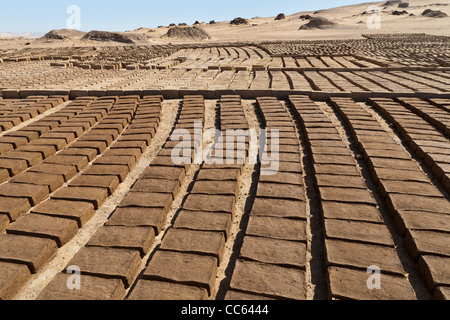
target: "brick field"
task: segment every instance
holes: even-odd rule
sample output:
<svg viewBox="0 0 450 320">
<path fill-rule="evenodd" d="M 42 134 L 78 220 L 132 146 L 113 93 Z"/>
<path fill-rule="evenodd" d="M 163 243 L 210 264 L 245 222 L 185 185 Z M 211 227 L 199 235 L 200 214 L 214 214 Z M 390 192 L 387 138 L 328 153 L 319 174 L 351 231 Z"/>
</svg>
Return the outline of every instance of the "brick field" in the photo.
<svg viewBox="0 0 450 320">
<path fill-rule="evenodd" d="M 450 38 L 421 35 L 398 35 L 392 38 L 373 35 L 361 40 L 306 42 L 205 44 L 56 49 L 0 50 L 0 300 L 22 299 L 183 300 L 289 299 L 294 300 L 351 299 L 425 300 L 450 298 L 450 66 Z M 219 138 L 201 161 L 194 161 L 210 141 L 196 139 L 182 156 L 184 163 L 174 163 L 172 156 L 181 143 L 172 137 L 179 131 L 198 139 L 213 128 L 224 134 L 230 129 L 266 131 L 268 144 L 258 154 L 271 157 L 270 142 L 279 141 L 276 172 L 263 162 L 251 163 L 251 141 L 240 144 Z M 368 269 L 377 266 L 380 271 L 381 289 L 370 288 Z M 238 147 L 227 164 L 213 163 L 230 144 Z M 81 289 L 69 289 L 75 266 L 80 272 Z"/>
</svg>

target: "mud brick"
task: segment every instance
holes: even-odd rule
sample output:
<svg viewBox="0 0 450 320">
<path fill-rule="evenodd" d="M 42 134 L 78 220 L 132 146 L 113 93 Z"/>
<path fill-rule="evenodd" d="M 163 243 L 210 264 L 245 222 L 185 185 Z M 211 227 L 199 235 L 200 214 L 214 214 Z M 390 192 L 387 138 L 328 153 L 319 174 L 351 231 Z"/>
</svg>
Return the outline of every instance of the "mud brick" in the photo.
<svg viewBox="0 0 450 320">
<path fill-rule="evenodd" d="M 450 232 L 450 216 L 446 214 L 436 214 L 428 212 L 416 211 L 398 210 L 398 216 L 394 216 L 394 222 L 398 230 L 403 236 L 407 229 L 414 229 L 431 231 Z"/>
<path fill-rule="evenodd" d="M 222 195 L 231 195 L 237 197 L 238 189 L 238 185 L 237 181 L 209 181 L 204 180 L 200 181 L 196 181 L 191 192 L 191 193 L 196 194 Z"/>
<path fill-rule="evenodd" d="M 6 121 L 2 119 L 1 121 L 0 119 L 0 126 L 3 132 L 4 131 L 8 130 L 14 127 L 13 123 L 9 121 L 6 120 Z"/>
<path fill-rule="evenodd" d="M 360 173 L 354 165 L 350 166 L 344 165 L 320 164 L 316 164 L 315 163 L 314 168 L 316 174 L 332 174 L 337 175 L 356 176 L 360 176 Z"/>
<path fill-rule="evenodd" d="M 168 156 L 158 155 L 153 161 L 151 164 L 153 166 L 177 167 L 181 168 L 185 168 L 185 172 L 187 169 L 192 162 L 191 157 L 183 157 L 177 158 L 177 163 L 174 162 L 171 156 Z"/>
<path fill-rule="evenodd" d="M 107 165 L 124 165 L 128 166 L 129 170 L 131 170 L 136 166 L 136 162 L 134 157 L 132 156 L 107 156 L 103 155 L 98 159 L 94 162 L 94 164 Z"/>
<path fill-rule="evenodd" d="M 144 280 L 140 279 L 137 283 L 130 295 L 129 294 L 128 300 L 143 300 L 150 301 L 155 300 L 159 301 L 164 300 L 179 300 L 183 301 L 192 300 L 204 300 L 208 298 L 207 289 L 175 283 L 158 281 Z"/>
<path fill-rule="evenodd" d="M 276 198 L 296 200 L 305 200 L 304 190 L 302 186 L 286 184 L 270 183 L 260 182 L 257 187 L 257 197 L 260 198 L 264 197 L 265 198 Z"/>
<path fill-rule="evenodd" d="M 133 187 L 132 191 L 136 192 L 159 193 L 169 193 L 173 195 L 173 200 L 180 187 L 180 182 L 176 180 L 151 179 L 138 179 L 138 180 Z"/>
<path fill-rule="evenodd" d="M 0 138 L 0 142 L 6 144 L 10 144 L 16 149 L 30 142 L 28 140 L 26 137 L 8 136 L 3 136 L 1 137 Z"/>
<path fill-rule="evenodd" d="M 64 140 L 67 145 L 75 140 L 75 136 L 73 133 L 65 132 L 48 132 L 40 137 L 40 139 L 60 139 Z"/>
<path fill-rule="evenodd" d="M 14 149 L 14 148 L 12 144 L 4 143 L 0 143 L 0 154 L 1 154 L 5 153 L 9 151 L 13 151 Z"/>
<path fill-rule="evenodd" d="M 29 269 L 26 266 L 19 264 L 3 262 L 0 262 L 0 300 L 12 300 L 13 298 L 23 286 L 26 282 L 31 276 Z"/>
<path fill-rule="evenodd" d="M 278 173 L 266 175 L 262 174 L 261 175 L 259 179 L 260 182 L 273 183 L 287 184 L 292 185 L 296 185 L 300 186 L 303 185 L 303 178 L 302 174 L 289 172 L 276 172 Z"/>
<path fill-rule="evenodd" d="M 0 199 L 0 214 L 3 214 L 8 216 L 11 221 L 14 221 L 23 214 L 27 212 L 31 207 L 29 200 L 25 198 L 21 198 L 5 197 L 1 196 Z"/>
<path fill-rule="evenodd" d="M 71 147 L 76 148 L 86 148 L 95 149 L 99 155 L 100 154 L 103 153 L 106 149 L 107 148 L 107 144 L 105 142 L 101 141 L 82 141 L 78 140 L 78 141 L 72 144 Z"/>
<path fill-rule="evenodd" d="M 387 206 L 390 212 L 394 214 L 399 210 L 418 211 L 422 211 L 436 213 L 450 213 L 450 208 L 448 199 L 442 198 L 428 197 L 411 195 L 395 194 L 389 194 L 387 197 Z"/>
<path fill-rule="evenodd" d="M 71 147 L 66 149 L 59 152 L 57 156 L 80 156 L 87 157 L 88 162 L 90 162 L 95 159 L 97 155 L 97 151 L 95 149 L 85 148 L 73 148 Z"/>
<path fill-rule="evenodd" d="M 304 202 L 300 201 L 285 200 L 279 199 L 274 199 L 256 198 L 251 213 L 252 216 L 278 217 L 287 218 L 306 219 L 306 206 Z"/>
<path fill-rule="evenodd" d="M 325 233 L 328 238 L 332 238 L 344 240 L 358 241 L 377 244 L 385 245 L 393 247 L 394 243 L 389 231 L 384 224 L 379 224 L 369 223 L 365 222 L 349 221 L 330 219 L 325 219 Z"/>
<path fill-rule="evenodd" d="M 10 176 L 14 176 L 27 169 L 28 165 L 26 161 L 24 160 L 16 159 L 12 159 L 0 158 L 0 168 L 8 170 Z M 5 176 L 4 172 L 2 169 L 3 173 L 2 176 Z"/>
<path fill-rule="evenodd" d="M 137 148 L 120 148 L 118 149 L 110 149 L 103 153 L 103 156 L 110 156 L 108 157 L 115 156 L 132 156 L 134 157 L 136 162 L 138 162 L 142 154 L 141 155 L 141 150 Z"/>
<path fill-rule="evenodd" d="M 14 223 L 6 230 L 8 234 L 24 235 L 27 236 L 48 238 L 54 240 L 57 244 L 59 248 L 72 239 L 78 231 L 78 227 L 76 222 L 72 220 L 36 214 L 29 214 L 24 216 L 16 222 Z"/>
<path fill-rule="evenodd" d="M 100 135 L 94 134 L 91 132 L 87 134 L 82 136 L 78 139 L 78 141 L 83 142 L 102 142 L 106 144 L 106 146 L 110 146 L 114 140 L 112 136 L 110 135 Z"/>
<path fill-rule="evenodd" d="M 412 170 L 410 171 L 418 170 L 419 167 L 417 163 L 411 160 L 392 159 L 388 158 L 381 158 L 371 157 L 368 159 L 369 165 L 372 169 L 375 168 L 388 168 L 396 170 Z"/>
<path fill-rule="evenodd" d="M 24 172 L 12 178 L 11 178 L 10 182 L 17 183 L 23 183 L 39 185 L 43 185 L 47 186 L 50 192 L 53 192 L 63 186 L 64 182 L 64 178 L 60 175 L 55 175 L 42 173 L 32 172 Z"/>
<path fill-rule="evenodd" d="M 114 176 L 118 177 L 120 182 L 123 183 L 126 178 L 129 172 L 129 170 L 128 166 L 124 165 L 104 165 L 96 164 L 90 166 L 83 171 L 83 175 L 87 175 Z"/>
<path fill-rule="evenodd" d="M 41 186 L 29 184 L 19 183 L 8 183 L 0 186 L 0 196 L 18 198 L 26 198 L 33 207 L 45 199 L 49 195 L 49 191 L 47 186 Z"/>
<path fill-rule="evenodd" d="M 94 212 L 94 207 L 91 203 L 74 201 L 56 200 L 51 199 L 46 201 L 32 209 L 32 213 L 46 215 L 54 217 L 58 217 L 75 220 L 80 228 L 84 226 L 87 221 L 93 216 Z"/>
<path fill-rule="evenodd" d="M 306 241 L 306 223 L 305 221 L 282 218 L 267 217 L 259 216 L 251 216 L 248 225 L 246 233 L 247 235 L 251 235 L 269 238 L 285 240 L 300 241 Z"/>
<path fill-rule="evenodd" d="M 90 131 L 89 136 L 95 136 L 93 137 L 100 136 L 110 136 L 111 139 L 114 140 L 118 138 L 119 134 L 119 130 L 117 129 L 104 129 L 100 128 L 97 126 L 96 126 Z"/>
<path fill-rule="evenodd" d="M 53 240 L 34 237 L 23 236 L 19 235 L 4 234 L 0 236 L 0 261 L 24 264 L 29 268 L 32 273 L 36 273 L 56 252 L 57 248 L 56 244 Z"/>
<path fill-rule="evenodd" d="M 175 283 L 191 285 L 207 289 L 209 294 L 211 294 L 217 271 L 217 259 L 213 257 L 209 256 L 186 253 L 158 250 L 152 258 L 147 268 L 143 274 L 143 278 L 151 280 L 175 282 Z"/>
<path fill-rule="evenodd" d="M 30 145 L 36 145 L 40 146 L 44 145 L 47 146 L 47 145 L 55 147 L 56 150 L 58 151 L 62 149 L 67 146 L 66 142 L 62 139 L 39 139 L 31 142 Z"/>
<path fill-rule="evenodd" d="M 122 226 L 139 227 L 143 227 L 150 226 L 154 228 L 156 234 L 159 234 L 163 225 L 165 221 L 166 216 L 166 212 L 164 208 L 150 208 L 128 207 L 123 208 L 117 208 L 115 212 L 111 216 L 106 224 L 108 226 Z"/>
<path fill-rule="evenodd" d="M 180 228 L 192 230 L 213 231 L 222 232 L 225 236 L 227 238 L 230 232 L 231 222 L 231 215 L 222 213 L 206 212 L 197 212 L 182 210 L 179 214 L 174 224 L 174 228 Z"/>
<path fill-rule="evenodd" d="M 164 236 L 160 249 L 164 250 L 177 251 L 188 253 L 191 253 L 214 256 L 218 261 L 219 264 L 223 254 L 225 243 L 225 238 L 223 233 L 219 232 L 203 231 L 171 228 Z"/>
<path fill-rule="evenodd" d="M 272 264 L 289 267 L 305 269 L 306 259 L 306 244 L 300 242 L 260 237 L 246 236 L 241 250 L 240 257 L 241 259 L 258 261 L 259 262 Z"/>
<path fill-rule="evenodd" d="M 28 166 L 32 166 L 42 162 L 43 161 L 42 154 L 38 152 L 28 152 L 16 151 L 12 151 L 3 155 L 0 159 L 9 159 L 20 160 L 24 160 L 26 161 Z"/>
<path fill-rule="evenodd" d="M 450 163 L 440 163 L 438 162 L 434 164 L 432 168 L 432 172 L 441 180 L 444 176 L 446 173 L 450 173 Z"/>
<path fill-rule="evenodd" d="M 366 271 L 337 267 L 328 267 L 329 282 L 329 286 L 331 298 L 342 299 L 367 300 L 415 300 L 417 299 L 414 291 L 409 282 L 405 277 L 388 275 L 381 270 L 381 289 L 377 290 L 370 290 L 367 285 L 367 280 L 369 276 Z"/>
<path fill-rule="evenodd" d="M 84 125 L 77 126 L 74 124 L 66 124 L 52 130 L 52 132 L 57 133 L 69 133 L 73 135 L 74 137 L 79 138 L 88 128 L 88 126 Z"/>
<path fill-rule="evenodd" d="M 380 180 L 378 184 L 379 189 L 384 198 L 388 194 L 392 193 L 396 193 L 416 195 L 435 197 L 443 197 L 442 193 L 435 187 L 432 184 L 428 183 L 409 181 L 406 184 L 404 181 Z"/>
<path fill-rule="evenodd" d="M 106 190 L 100 188 L 80 187 L 67 187 L 60 190 L 53 194 L 52 199 L 58 200 L 79 201 L 84 202 L 88 202 L 93 204 L 95 209 L 98 209 L 104 202 L 108 196 L 108 194 Z"/>
<path fill-rule="evenodd" d="M 230 287 L 233 289 L 262 295 L 279 299 L 302 300 L 306 300 L 306 289 L 305 274 L 303 270 L 292 268 L 288 268 L 267 264 L 238 260 L 232 277 Z"/>
<path fill-rule="evenodd" d="M 320 187 L 342 187 L 347 188 L 368 189 L 362 177 L 352 176 L 345 176 L 326 174 L 316 174 L 317 185 Z"/>
<path fill-rule="evenodd" d="M 46 163 L 41 163 L 29 169 L 29 172 L 37 172 L 49 174 L 55 174 L 61 175 L 63 176 L 65 181 L 67 181 L 71 179 L 76 175 L 77 171 L 75 166 L 66 165 L 62 165 Z"/>
<path fill-rule="evenodd" d="M 123 281 L 125 288 L 129 287 L 137 276 L 141 260 L 138 250 L 133 250 L 112 248 L 102 247 L 83 247 L 75 256 L 68 265 L 74 265 L 79 266 L 82 275 L 98 276 L 104 278 L 113 278 L 120 279 Z"/>
<path fill-rule="evenodd" d="M 43 159 L 45 159 L 52 155 L 56 153 L 56 149 L 54 146 L 46 145 L 26 145 L 21 147 L 16 151 L 27 152 L 36 152 L 40 153 Z"/>
<path fill-rule="evenodd" d="M 405 237 L 405 243 L 408 250 L 413 258 L 416 259 L 421 255 L 430 254 L 445 256 L 450 257 L 450 243 L 449 241 L 450 237 L 448 233 L 436 232 L 432 231 L 412 230 L 407 230 Z"/>
<path fill-rule="evenodd" d="M 335 201 L 339 202 L 360 203 L 371 204 L 376 205 L 375 199 L 372 196 L 370 192 L 366 189 L 339 188 L 327 187 L 320 187 L 320 196 L 322 201 Z"/>
<path fill-rule="evenodd" d="M 2 232 L 7 228 L 10 223 L 10 221 L 9 217 L 5 214 L 0 214 L 0 232 Z"/>
<path fill-rule="evenodd" d="M 210 195 L 194 194 L 190 194 L 183 206 L 184 209 L 192 211 L 222 212 L 230 213 L 234 213 L 234 206 L 235 200 L 234 196 L 226 196 Z"/>
<path fill-rule="evenodd" d="M 240 171 L 236 169 L 201 169 L 197 177 L 197 180 L 203 180 L 224 181 L 236 181 L 239 179 Z"/>
<path fill-rule="evenodd" d="M 1 183 L 9 179 L 10 177 L 9 173 L 7 169 L 0 169 L 0 183 Z"/>
<path fill-rule="evenodd" d="M 381 158 L 388 158 L 395 159 L 410 160 L 411 158 L 407 153 L 401 150 L 395 150 L 375 149 L 368 149 L 366 148 L 364 152 L 367 159 L 368 158 L 376 157 Z"/>
<path fill-rule="evenodd" d="M 69 165 L 76 167 L 77 171 L 80 172 L 85 168 L 86 168 L 89 162 L 88 163 L 88 158 L 85 156 L 78 156 L 60 155 L 58 154 L 47 158 L 45 162 L 48 163 L 56 164 Z"/>
<path fill-rule="evenodd" d="M 107 279 L 85 275 L 82 276 L 81 281 L 81 290 L 70 290 L 67 286 L 68 279 L 74 274 L 61 273 L 56 275 L 40 294 L 37 299 L 38 300 L 98 300 L 123 300 L 125 297 L 125 290 L 123 281 L 116 279 Z"/>
<path fill-rule="evenodd" d="M 84 175 L 80 175 L 74 179 L 70 182 L 69 187 L 88 187 L 103 188 L 108 191 L 108 195 L 112 195 L 119 185 L 119 179 L 115 176 L 106 176 Z"/>
<path fill-rule="evenodd" d="M 326 252 L 326 259 L 329 266 L 335 266 L 355 268 L 366 270 L 369 266 L 374 265 L 379 266 L 384 273 L 395 274 L 403 276 L 405 272 L 399 259 L 396 250 L 392 248 L 384 246 L 362 243 L 351 242 L 338 240 L 330 240 L 325 240 Z"/>
<path fill-rule="evenodd" d="M 148 252 L 155 238 L 155 233 L 153 227 L 140 227 L 118 226 L 102 226 L 92 237 L 87 244 L 87 246 L 107 247 L 116 248 L 132 249 L 139 251 L 143 258 Z"/>
<path fill-rule="evenodd" d="M 129 192 L 124 198 L 121 202 L 120 205 L 121 208 L 128 207 L 138 207 L 155 208 L 159 208 L 157 207 L 163 208 L 167 211 L 170 207 L 172 203 L 173 199 L 171 194 L 154 193 L 146 192 Z"/>
<path fill-rule="evenodd" d="M 126 148 L 138 148 L 143 152 L 146 150 L 147 146 L 146 142 L 144 141 L 116 141 L 111 145 L 111 149 Z"/>
<path fill-rule="evenodd" d="M 421 273 L 426 280 L 428 288 L 433 292 L 437 287 L 442 286 L 449 286 L 450 282 L 450 258 L 441 257 L 435 256 L 431 256 L 426 255 L 419 258 L 418 266 Z"/>
<path fill-rule="evenodd" d="M 401 170 L 382 168 L 377 168 L 373 175 L 376 182 L 379 180 L 386 180 L 409 181 L 424 182 L 428 183 L 429 181 L 425 174 L 419 170 Z"/>
<path fill-rule="evenodd" d="M 3 136 L 8 137 L 22 137 L 27 138 L 28 142 L 39 138 L 39 134 L 37 132 L 31 131 L 25 131 L 20 130 L 13 132 L 9 133 L 6 135 Z"/>
<path fill-rule="evenodd" d="M 349 155 L 315 155 L 313 156 L 314 160 L 314 163 L 321 164 L 329 164 L 348 165 L 354 165 L 356 164 L 354 158 Z"/>
<path fill-rule="evenodd" d="M 450 287 L 446 287 L 442 286 L 437 288 L 436 289 L 434 293 L 433 299 L 436 300 L 450 300 Z"/>
<path fill-rule="evenodd" d="M 141 142 L 141 141 L 146 143 L 146 146 L 149 146 L 151 141 L 151 135 L 149 134 L 123 134 L 118 140 L 118 141 L 123 142 L 134 141 Z"/>
</svg>

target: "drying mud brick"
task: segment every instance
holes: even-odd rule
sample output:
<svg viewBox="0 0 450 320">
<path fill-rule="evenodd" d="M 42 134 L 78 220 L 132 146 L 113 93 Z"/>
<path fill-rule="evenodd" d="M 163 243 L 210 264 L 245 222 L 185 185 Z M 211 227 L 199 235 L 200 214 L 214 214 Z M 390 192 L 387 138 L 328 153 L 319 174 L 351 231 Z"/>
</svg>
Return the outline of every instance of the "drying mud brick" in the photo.
<svg viewBox="0 0 450 320">
<path fill-rule="evenodd" d="M 31 276 L 30 271 L 25 265 L 18 264 L 5 262 L 0 262 L 0 300 L 11 300 L 18 292 L 21 288 Z"/>
<path fill-rule="evenodd" d="M 33 207 L 42 201 L 49 196 L 49 191 L 47 186 L 43 186 L 21 183 L 7 183 L 0 186 L 0 196 L 19 198 L 24 198 L 28 200 Z"/>
<path fill-rule="evenodd" d="M 247 228 L 246 234 L 250 235 L 263 237 L 276 239 L 298 241 L 306 241 L 306 222 L 304 221 L 291 219 L 271 217 L 257 216 L 250 216 Z"/>
<path fill-rule="evenodd" d="M 372 265 L 376 265 L 380 267 L 380 269 L 387 273 L 400 275 L 404 276 L 404 270 L 396 252 L 394 248 L 376 245 L 336 240 L 325 240 L 326 254 L 326 258 L 328 265 L 344 267 L 360 268 L 360 269 L 365 270 Z"/>
<path fill-rule="evenodd" d="M 435 254 L 450 257 L 450 250 L 449 235 L 445 233 L 429 231 L 415 230 L 409 230 L 405 236 L 405 243 L 410 253 L 415 259 L 424 254 Z"/>
<path fill-rule="evenodd" d="M 0 235 L 0 261 L 17 263 L 26 265 L 32 273 L 36 273 L 56 252 L 57 248 L 56 244 L 53 240 L 26 236 L 8 234 Z"/>
<path fill-rule="evenodd" d="M 70 290 L 67 285 L 68 282 L 73 274 L 61 273 L 56 275 L 53 279 L 38 296 L 37 300 L 107 300 L 123 300 L 125 297 L 125 290 L 123 282 L 119 279 L 109 279 L 85 275 L 81 275 L 80 281 L 81 286 L 80 290 Z"/>
<path fill-rule="evenodd" d="M 86 202 L 71 201 L 61 200 L 55 200 L 51 199 L 44 202 L 37 206 L 33 208 L 32 213 L 34 213 L 51 216 L 58 217 L 75 220 L 78 224 L 79 227 L 83 227 L 88 220 L 93 216 L 94 212 L 94 205 L 90 203 Z"/>
<path fill-rule="evenodd" d="M 122 280 L 126 288 L 129 287 L 136 277 L 139 271 L 140 257 L 139 252 L 136 250 L 121 249 L 102 247 L 83 247 L 74 257 L 69 263 L 68 266 L 75 265 L 79 267 L 83 276 L 83 274 L 107 278 L 113 278 Z"/>
<path fill-rule="evenodd" d="M 175 282 L 188 285 L 192 285 L 207 289 L 210 295 L 216 275 L 217 269 L 217 259 L 213 257 L 187 253 L 158 250 L 152 258 L 147 268 L 144 273 L 144 278 L 152 280 Z"/>
<path fill-rule="evenodd" d="M 222 232 L 227 238 L 230 232 L 231 222 L 231 215 L 226 213 L 206 212 L 199 212 L 182 210 L 178 215 L 177 219 L 176 219 L 173 227 L 194 230 L 213 231 Z"/>
<path fill-rule="evenodd" d="M 120 203 L 120 207 L 137 207 L 156 208 L 160 207 L 165 209 L 167 212 L 172 202 L 172 195 L 170 194 L 159 193 L 141 192 L 129 192 Z"/>
<path fill-rule="evenodd" d="M 225 244 L 225 239 L 223 234 L 219 232 L 203 231 L 180 229 L 171 228 L 165 235 L 160 248 L 163 250 L 177 251 L 189 253 L 204 254 L 213 256 L 217 258 L 220 263 Z"/>
<path fill-rule="evenodd" d="M 251 213 L 252 216 L 257 216 L 280 217 L 289 218 L 306 219 L 306 207 L 304 202 L 298 201 L 285 200 L 277 199 L 273 199 L 257 198 L 254 203 Z"/>
<path fill-rule="evenodd" d="M 82 175 L 75 178 L 70 182 L 69 187 L 89 187 L 102 188 L 108 190 L 108 195 L 112 195 L 119 185 L 119 179 L 115 176 L 104 176 L 86 175 Z"/>
<path fill-rule="evenodd" d="M 14 221 L 20 216 L 28 211 L 31 207 L 30 203 L 27 199 L 23 198 L 0 197 L 0 214 L 8 216 L 9 220 Z"/>
<path fill-rule="evenodd" d="M 384 300 L 416 300 L 416 295 L 411 285 L 405 277 L 399 276 L 395 276 L 384 274 L 382 269 L 380 276 L 381 286 L 380 290 L 374 289 L 368 289 L 367 282 L 370 275 L 366 271 L 337 267 L 328 267 L 329 281 L 329 287 L 331 298 L 341 299 Z"/>
<path fill-rule="evenodd" d="M 234 212 L 234 203 L 235 201 L 234 196 L 223 196 L 211 195 L 191 194 L 187 199 L 183 207 L 187 210 L 196 211 L 224 212 L 230 213 Z"/>
<path fill-rule="evenodd" d="M 306 261 L 306 244 L 299 242 L 267 238 L 260 237 L 246 236 L 244 239 L 243 245 L 241 249 L 240 258 L 247 260 L 252 260 L 260 262 L 284 266 L 304 269 Z"/>
<path fill-rule="evenodd" d="M 56 241 L 58 247 L 60 247 L 67 243 L 78 231 L 78 224 L 73 220 L 36 214 L 29 214 L 22 217 L 16 222 L 6 229 L 8 234 L 14 234 L 48 238 Z"/>
<path fill-rule="evenodd" d="M 156 234 L 159 234 L 166 217 L 166 213 L 164 208 L 150 208 L 128 207 L 124 207 L 122 208 L 117 208 L 109 219 L 106 225 L 111 226 L 120 226 L 139 227 L 143 227 L 150 226 L 154 228 Z"/>
<path fill-rule="evenodd" d="M 101 206 L 108 196 L 108 192 L 106 190 L 98 188 L 82 187 L 68 187 L 62 189 L 58 191 L 52 195 L 52 199 L 58 200 L 79 201 L 84 202 L 88 202 L 93 204 L 95 209 L 97 209 Z"/>
<path fill-rule="evenodd" d="M 355 221 L 349 221 L 330 219 L 325 219 L 324 224 L 326 237 L 346 240 L 359 241 L 364 242 L 385 245 L 394 247 L 394 243 L 389 231 L 385 225 Z"/>
<path fill-rule="evenodd" d="M 418 266 L 421 273 L 426 280 L 429 289 L 433 292 L 437 287 L 442 286 L 450 286 L 450 258 L 446 257 L 441 257 L 429 255 L 424 255 L 419 258 Z"/>
<path fill-rule="evenodd" d="M 306 300 L 306 290 L 305 275 L 304 271 L 298 269 L 288 268 L 261 263 L 238 260 L 234 270 L 230 286 L 233 289 L 251 293 L 258 294 L 278 299 L 299 300 Z"/>
<path fill-rule="evenodd" d="M 128 300 L 176 300 L 186 301 L 189 300 L 205 300 L 208 296 L 207 289 L 175 283 L 147 280 L 139 280 L 128 298 Z"/>
<path fill-rule="evenodd" d="M 103 226 L 94 234 L 87 244 L 89 246 L 109 247 L 114 248 L 120 248 L 138 250 L 142 256 L 145 256 L 148 252 L 152 244 L 155 237 L 154 229 L 151 227 L 139 227 L 117 226 Z"/>
</svg>

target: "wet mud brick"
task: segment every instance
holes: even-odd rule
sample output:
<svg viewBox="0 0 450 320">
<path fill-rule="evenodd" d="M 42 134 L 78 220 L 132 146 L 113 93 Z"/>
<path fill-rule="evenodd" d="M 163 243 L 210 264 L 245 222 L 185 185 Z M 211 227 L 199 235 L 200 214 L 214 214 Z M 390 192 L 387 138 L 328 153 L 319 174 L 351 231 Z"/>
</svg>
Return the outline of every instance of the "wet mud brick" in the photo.
<svg viewBox="0 0 450 320">
<path fill-rule="evenodd" d="M 23 286 L 30 277 L 31 275 L 30 270 L 24 265 L 12 263 L 4 262 L 0 262 L 0 300 L 11 300 L 18 292 Z"/>
</svg>

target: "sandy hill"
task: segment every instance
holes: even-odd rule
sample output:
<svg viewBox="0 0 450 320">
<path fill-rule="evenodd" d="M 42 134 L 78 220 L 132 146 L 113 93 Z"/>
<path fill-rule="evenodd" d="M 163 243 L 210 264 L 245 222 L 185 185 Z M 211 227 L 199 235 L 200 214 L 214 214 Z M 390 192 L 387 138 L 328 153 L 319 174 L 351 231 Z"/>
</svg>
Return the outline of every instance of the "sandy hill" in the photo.
<svg viewBox="0 0 450 320">
<path fill-rule="evenodd" d="M 424 33 L 438 35 L 450 36 L 450 3 L 446 0 L 391 0 L 387 1 L 372 2 L 307 12 L 299 12 L 292 14 L 279 12 L 274 4 L 274 16 L 270 17 L 245 18 L 249 24 L 231 24 L 229 20 L 213 23 L 196 23 L 196 27 L 201 28 L 209 37 L 201 37 L 205 41 L 253 41 L 288 40 L 316 40 L 355 39 L 362 38 L 362 34 L 379 33 L 389 34 L 394 33 Z M 169 26 L 162 26 L 157 28 L 149 28 L 143 27 L 133 31 L 115 33 L 101 32 L 79 40 L 64 41 L 64 45 L 71 41 L 71 45 L 83 46 L 92 44 L 94 39 L 96 45 L 104 45 L 157 44 L 190 42 L 194 40 L 189 32 L 177 30 L 174 37 L 165 36 L 169 31 Z M 370 5 L 377 5 L 381 10 L 381 29 L 368 30 L 367 23 L 370 16 L 366 11 Z M 299 19 L 306 15 L 332 22 L 325 28 L 310 28 L 306 25 L 311 23 L 311 19 Z M 31 39 L 31 46 L 60 46 L 62 42 L 55 40 L 53 45 L 51 38 L 44 43 Z M 5 46 L 24 46 L 26 41 L 22 40 L 8 41 Z M 425 10 L 443 13 L 422 15 Z M 279 14 L 284 14 L 285 19 L 275 19 Z M 58 30 L 58 35 L 66 31 Z M 240 17 L 238 12 L 235 17 Z"/>
</svg>

